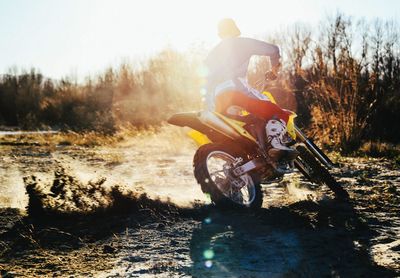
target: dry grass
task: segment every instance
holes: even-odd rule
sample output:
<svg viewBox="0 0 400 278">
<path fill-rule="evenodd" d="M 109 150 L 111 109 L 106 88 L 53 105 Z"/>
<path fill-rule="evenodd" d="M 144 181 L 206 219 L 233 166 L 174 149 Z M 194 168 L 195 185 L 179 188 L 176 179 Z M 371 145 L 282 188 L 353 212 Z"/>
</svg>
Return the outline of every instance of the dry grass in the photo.
<svg viewBox="0 0 400 278">
<path fill-rule="evenodd" d="M 5 135 L 0 138 L 0 145 L 26 145 L 49 146 L 76 146 L 91 147 L 109 145 L 113 145 L 130 137 L 139 136 L 145 133 L 150 133 L 153 131 L 144 131 L 137 128 L 131 127 L 129 128 L 124 128 L 111 135 L 93 131 L 79 132 L 71 131 L 55 133 L 42 133 L 11 135 Z"/>
<path fill-rule="evenodd" d="M 376 157 L 399 158 L 400 158 L 400 145 L 396 145 L 388 143 L 382 142 L 374 142 L 370 141 L 365 143 L 360 147 L 359 153 L 369 155 L 367 156 Z"/>
<path fill-rule="evenodd" d="M 191 142 L 185 138 L 185 130 L 180 128 L 174 127 L 168 125 L 152 126 L 145 128 L 140 128 L 127 124 L 129 125 L 122 126 L 112 135 L 94 131 L 78 132 L 73 131 L 54 133 L 33 133 L 13 135 L 6 135 L 0 136 L 0 145 L 9 145 L 14 146 L 23 145 L 46 146 L 54 147 L 59 146 L 78 146 L 85 147 L 108 146 L 112 147 L 117 144 L 124 145 L 133 145 L 145 147 L 149 144 L 154 144 L 156 137 L 158 142 L 156 147 L 162 149 L 163 151 L 173 149 L 180 149 L 185 146 L 192 146 Z M 122 159 L 116 156 L 113 160 L 118 161 Z"/>
<path fill-rule="evenodd" d="M 0 145 L 16 145 L 14 146 L 22 145 L 52 146 L 66 145 L 69 146 L 75 145 L 77 146 L 92 147 L 96 146 L 113 144 L 121 140 L 121 134 L 111 135 L 107 135 L 93 131 L 80 133 L 76 132 L 70 131 L 68 132 L 63 132 L 52 134 L 32 134 L 10 135 L 5 136 L 1 137 Z"/>
</svg>

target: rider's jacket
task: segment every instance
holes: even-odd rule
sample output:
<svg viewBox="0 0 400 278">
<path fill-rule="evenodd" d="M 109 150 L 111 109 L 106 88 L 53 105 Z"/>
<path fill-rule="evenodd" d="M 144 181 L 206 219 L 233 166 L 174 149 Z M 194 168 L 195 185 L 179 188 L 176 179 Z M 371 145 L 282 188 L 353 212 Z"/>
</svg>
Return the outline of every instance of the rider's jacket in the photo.
<svg viewBox="0 0 400 278">
<path fill-rule="evenodd" d="M 222 92 L 230 90 L 236 90 L 242 92 L 251 97 L 264 99 L 264 96 L 254 89 L 249 86 L 246 80 L 246 75 L 250 59 L 253 55 L 270 56 L 271 64 L 273 66 L 278 65 L 280 56 L 279 49 L 276 45 L 271 44 L 261 41 L 249 38 L 235 37 L 237 38 L 228 38 L 224 39 L 210 52 L 205 61 L 205 64 L 208 70 L 207 83 L 207 93 L 206 100 L 208 109 L 214 110 L 215 104 L 215 97 Z"/>
</svg>

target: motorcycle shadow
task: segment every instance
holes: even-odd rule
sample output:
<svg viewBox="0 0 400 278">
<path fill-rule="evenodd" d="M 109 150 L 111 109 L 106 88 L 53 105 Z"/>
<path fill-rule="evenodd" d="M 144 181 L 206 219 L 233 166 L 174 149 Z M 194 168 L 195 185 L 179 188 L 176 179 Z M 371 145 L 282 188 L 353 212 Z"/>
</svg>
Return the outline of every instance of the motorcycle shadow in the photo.
<svg viewBox="0 0 400 278">
<path fill-rule="evenodd" d="M 334 200 L 325 200 L 318 203 L 307 201 L 303 201 L 284 207 L 263 208 L 256 212 L 246 212 L 234 210 L 223 211 L 212 209 L 202 223 L 193 233 L 190 244 L 191 267 L 187 269 L 187 273 L 195 277 L 279 277 L 283 276 L 308 277 L 334 276 L 345 277 L 359 277 L 363 276 L 374 277 L 394 277 L 394 273 L 382 267 L 375 265 L 370 256 L 368 250 L 369 241 L 375 234 L 357 213 L 350 202 L 341 202 Z"/>
</svg>

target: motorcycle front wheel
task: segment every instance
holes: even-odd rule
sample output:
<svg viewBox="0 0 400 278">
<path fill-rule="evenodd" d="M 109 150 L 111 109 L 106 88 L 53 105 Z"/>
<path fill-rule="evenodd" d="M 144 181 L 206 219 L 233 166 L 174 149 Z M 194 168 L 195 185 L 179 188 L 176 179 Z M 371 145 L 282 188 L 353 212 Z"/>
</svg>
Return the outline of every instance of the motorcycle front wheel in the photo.
<svg viewBox="0 0 400 278">
<path fill-rule="evenodd" d="M 334 193 L 337 198 L 342 199 L 348 199 L 349 195 L 347 191 L 341 186 L 329 172 L 326 168 L 321 165 L 310 151 L 303 145 L 298 145 L 296 148 L 300 155 L 296 158 L 295 163 L 296 168 L 310 181 L 320 185 L 325 185 Z"/>
<path fill-rule="evenodd" d="M 236 207 L 256 209 L 261 207 L 263 199 L 260 182 L 255 173 L 248 173 L 238 177 L 234 177 L 231 173 L 234 161 L 239 158 L 245 159 L 245 155 L 236 147 L 231 145 L 211 143 L 201 146 L 197 151 L 194 157 L 193 165 L 195 178 L 200 185 L 203 192 L 209 195 L 212 201 L 216 206 L 225 207 Z"/>
</svg>

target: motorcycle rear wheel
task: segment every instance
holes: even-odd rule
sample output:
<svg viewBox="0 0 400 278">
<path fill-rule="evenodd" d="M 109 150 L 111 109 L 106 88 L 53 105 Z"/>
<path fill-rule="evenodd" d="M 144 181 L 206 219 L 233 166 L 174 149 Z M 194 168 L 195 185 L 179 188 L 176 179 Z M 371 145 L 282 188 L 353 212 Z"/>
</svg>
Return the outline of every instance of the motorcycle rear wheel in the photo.
<svg viewBox="0 0 400 278">
<path fill-rule="evenodd" d="M 195 154 L 193 162 L 195 178 L 200 185 L 203 192 L 210 195 L 211 200 L 216 206 L 223 207 L 231 207 L 256 209 L 262 207 L 263 197 L 261 190 L 260 180 L 255 173 L 249 173 L 242 176 L 236 180 L 244 184 L 240 189 L 236 189 L 232 182 L 229 172 L 231 163 L 237 158 L 241 158 L 245 159 L 245 155 L 235 146 L 224 144 L 211 143 L 201 146 Z"/>
</svg>

